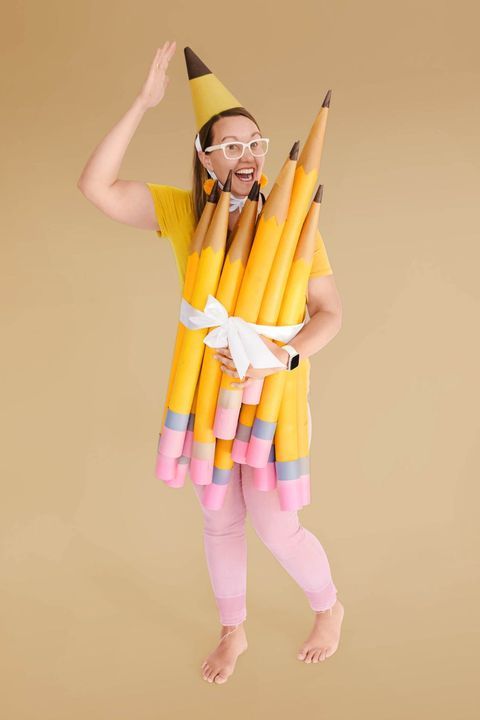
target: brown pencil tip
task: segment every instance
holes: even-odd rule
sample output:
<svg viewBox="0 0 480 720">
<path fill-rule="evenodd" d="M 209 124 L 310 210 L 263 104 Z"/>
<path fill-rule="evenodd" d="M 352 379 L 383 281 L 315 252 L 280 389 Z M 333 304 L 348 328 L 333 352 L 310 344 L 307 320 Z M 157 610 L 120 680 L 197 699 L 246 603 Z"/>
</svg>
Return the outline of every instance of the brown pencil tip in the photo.
<svg viewBox="0 0 480 720">
<path fill-rule="evenodd" d="M 330 102 L 332 90 L 330 88 L 327 93 L 322 104 L 322 107 L 330 107 Z"/>
<path fill-rule="evenodd" d="M 323 186 L 324 185 L 320 184 L 316 192 L 313 202 L 320 203 L 321 203 L 323 194 Z"/>
<path fill-rule="evenodd" d="M 208 197 L 207 202 L 216 203 L 218 202 L 219 194 L 219 187 L 218 182 L 216 179 L 212 188 L 211 192 Z"/>
<path fill-rule="evenodd" d="M 255 180 L 249 193 L 248 198 L 248 199 L 253 201 L 257 201 L 259 197 L 260 186 L 259 181 Z"/>
<path fill-rule="evenodd" d="M 300 144 L 300 140 L 297 140 L 292 147 L 291 152 L 290 150 L 289 158 L 292 160 L 297 160 L 298 158 Z"/>
<path fill-rule="evenodd" d="M 233 172 L 231 169 L 229 172 L 223 188 L 223 192 L 229 192 L 231 191 L 231 187 L 232 177 Z"/>
</svg>

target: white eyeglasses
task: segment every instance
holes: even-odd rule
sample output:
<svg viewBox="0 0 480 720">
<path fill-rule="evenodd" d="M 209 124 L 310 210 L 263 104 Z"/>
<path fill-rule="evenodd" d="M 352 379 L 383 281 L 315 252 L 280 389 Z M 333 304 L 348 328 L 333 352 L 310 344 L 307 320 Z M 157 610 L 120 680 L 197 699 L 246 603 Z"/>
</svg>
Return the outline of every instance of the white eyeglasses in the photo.
<svg viewBox="0 0 480 720">
<path fill-rule="evenodd" d="M 210 147 L 205 148 L 204 153 L 218 149 L 222 149 L 223 152 L 226 159 L 238 159 L 243 156 L 246 148 L 248 147 L 252 155 L 256 157 L 264 156 L 267 153 L 269 144 L 269 138 L 256 138 L 247 143 L 243 143 L 242 141 L 238 141 L 209 146 Z"/>
</svg>

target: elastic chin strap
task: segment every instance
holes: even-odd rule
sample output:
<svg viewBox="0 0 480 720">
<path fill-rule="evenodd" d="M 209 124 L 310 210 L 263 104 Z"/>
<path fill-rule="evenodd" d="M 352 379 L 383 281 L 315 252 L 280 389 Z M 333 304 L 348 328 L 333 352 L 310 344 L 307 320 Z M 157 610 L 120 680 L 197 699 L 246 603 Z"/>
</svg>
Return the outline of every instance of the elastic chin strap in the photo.
<svg viewBox="0 0 480 720">
<path fill-rule="evenodd" d="M 237 197 L 231 193 L 230 196 L 230 204 L 229 211 L 233 212 L 240 208 L 241 209 L 246 201 L 247 197 L 241 198 Z M 213 170 L 211 171 L 207 170 L 207 173 L 215 180 L 217 180 L 219 186 L 223 189 L 223 184 L 219 180 Z M 197 133 L 195 140 L 195 146 L 198 151 L 202 151 L 199 135 Z"/>
</svg>

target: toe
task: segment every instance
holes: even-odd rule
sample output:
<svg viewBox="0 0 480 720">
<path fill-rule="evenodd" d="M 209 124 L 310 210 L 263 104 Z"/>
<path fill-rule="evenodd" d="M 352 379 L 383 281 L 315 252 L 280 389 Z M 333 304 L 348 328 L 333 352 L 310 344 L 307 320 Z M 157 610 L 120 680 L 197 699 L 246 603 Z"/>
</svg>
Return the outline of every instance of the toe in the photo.
<svg viewBox="0 0 480 720">
<path fill-rule="evenodd" d="M 307 652 L 305 648 L 303 648 L 298 652 L 297 657 L 300 660 L 304 660 Z"/>
<path fill-rule="evenodd" d="M 310 649 L 307 654 L 305 660 L 306 663 L 311 663 L 313 654 L 314 654 L 315 650 L 316 649 Z"/>
<path fill-rule="evenodd" d="M 215 683 L 221 684 L 225 682 L 227 679 L 227 677 L 221 672 L 219 672 L 216 676 L 214 682 L 215 680 Z"/>
<path fill-rule="evenodd" d="M 208 675 L 208 682 L 213 682 L 213 680 L 217 672 L 216 670 L 212 670 Z"/>
<path fill-rule="evenodd" d="M 319 656 L 320 656 L 322 651 L 320 650 L 316 650 L 313 655 L 312 658 L 312 662 L 317 663 L 319 662 Z"/>
</svg>

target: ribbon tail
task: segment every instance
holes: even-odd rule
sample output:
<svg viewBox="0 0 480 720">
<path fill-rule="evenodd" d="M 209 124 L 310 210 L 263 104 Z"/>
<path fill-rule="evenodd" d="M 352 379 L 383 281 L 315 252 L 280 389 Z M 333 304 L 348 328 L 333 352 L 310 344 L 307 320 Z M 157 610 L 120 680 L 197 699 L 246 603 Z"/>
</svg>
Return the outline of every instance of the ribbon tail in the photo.
<svg viewBox="0 0 480 720">
<path fill-rule="evenodd" d="M 275 367 L 284 369 L 285 367 L 281 362 L 270 350 L 256 332 L 246 324 L 240 326 L 238 331 L 252 367 L 259 369 Z"/>
<path fill-rule="evenodd" d="M 276 326 L 255 324 L 251 322 L 247 324 L 259 334 L 267 336 L 271 339 L 275 339 L 285 343 L 294 338 L 305 324 L 305 320 L 300 323 L 293 325 Z"/>
<path fill-rule="evenodd" d="M 232 323 L 229 323 L 228 330 L 228 345 L 232 358 L 232 360 L 240 378 L 243 380 L 246 372 L 250 364 L 250 359 L 238 330 L 238 327 Z"/>
</svg>

